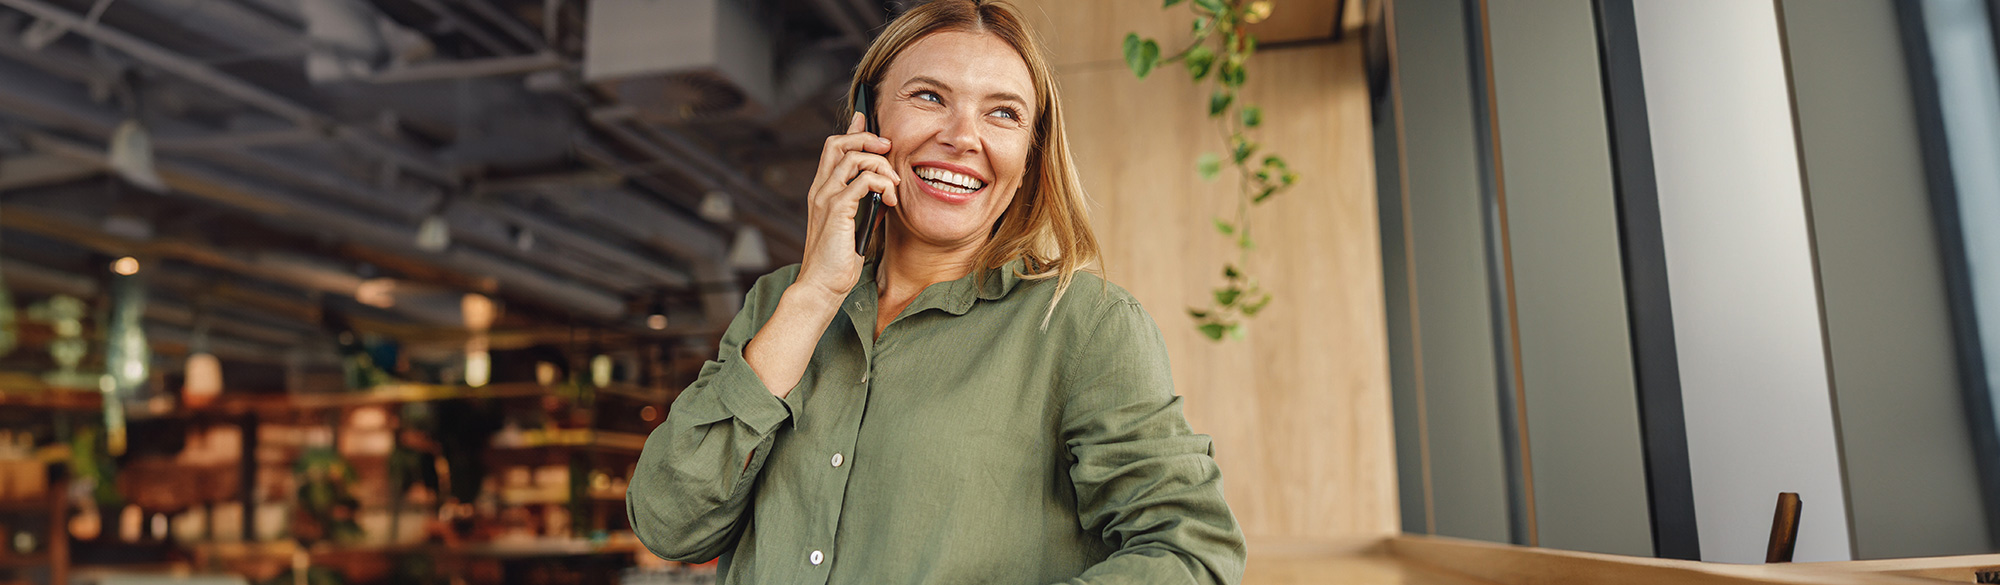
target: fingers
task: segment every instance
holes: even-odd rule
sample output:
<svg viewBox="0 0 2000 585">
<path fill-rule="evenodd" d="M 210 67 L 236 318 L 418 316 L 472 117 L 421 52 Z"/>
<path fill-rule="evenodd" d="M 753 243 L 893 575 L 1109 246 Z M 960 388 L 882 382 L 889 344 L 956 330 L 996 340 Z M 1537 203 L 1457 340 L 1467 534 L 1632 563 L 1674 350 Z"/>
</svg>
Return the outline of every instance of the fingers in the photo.
<svg viewBox="0 0 2000 585">
<path fill-rule="evenodd" d="M 820 179 L 816 190 L 811 193 L 811 204 L 821 206 L 827 205 L 827 199 L 835 197 L 863 175 L 876 175 L 887 178 L 893 185 L 899 183 L 901 179 L 884 156 L 863 152 L 853 152 L 846 155 Z"/>
<path fill-rule="evenodd" d="M 848 152 L 866 152 L 885 156 L 890 151 L 891 145 L 890 140 L 865 132 L 858 131 L 850 133 L 832 136 L 827 139 L 823 148 L 817 174 L 824 178 Z"/>
<path fill-rule="evenodd" d="M 865 115 L 861 112 L 855 112 L 851 118 L 846 133 L 850 134 L 863 131 L 866 128 L 865 123 Z"/>
</svg>

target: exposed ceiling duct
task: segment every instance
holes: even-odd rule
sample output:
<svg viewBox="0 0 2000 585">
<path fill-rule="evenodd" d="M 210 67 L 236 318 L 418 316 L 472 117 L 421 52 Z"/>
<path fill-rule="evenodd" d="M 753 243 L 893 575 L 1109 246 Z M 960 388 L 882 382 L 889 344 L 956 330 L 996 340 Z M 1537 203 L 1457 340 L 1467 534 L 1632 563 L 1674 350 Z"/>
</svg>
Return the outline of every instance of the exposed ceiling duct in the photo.
<svg viewBox="0 0 2000 585">
<path fill-rule="evenodd" d="M 734 316 L 745 284 L 769 264 L 796 262 L 804 247 L 803 182 L 820 140 L 835 127 L 838 88 L 887 9 L 875 0 L 115 0 L 32 0 L 0 0 L 0 190 L 31 189 L 45 204 L 71 192 L 127 191 L 104 205 L 150 200 L 197 217 L 136 215 L 162 234 L 137 236 L 86 220 L 90 233 L 33 232 L 101 253 L 111 249 L 165 250 L 180 266 L 309 294 L 348 298 L 376 265 L 411 283 L 393 307 L 372 314 L 437 338 L 446 311 L 422 299 L 468 289 L 505 297 L 544 337 L 582 326 L 641 338 L 715 334 Z M 128 154 L 149 157 L 166 191 L 156 195 L 99 177 Z M 239 226 L 283 235 L 282 254 L 260 255 L 256 240 L 208 241 L 189 231 Z M 112 141 L 116 126 L 129 119 L 141 121 L 150 141 Z M 431 250 L 418 245 L 418 226 L 431 219 L 449 238 Z M 309 333 L 318 300 L 280 312 Z M 650 330 L 643 323 L 653 313 L 670 316 L 670 328 Z M 72 215 L 89 216 L 88 204 L 51 204 Z M 21 34 L 33 27 L 48 38 L 26 47 Z M 177 314 L 159 324 L 185 328 L 187 319 Z M 273 262 L 297 265 L 310 273 L 274 269 Z M 122 109 L 125 86 L 140 99 Z M 268 333 L 253 340 L 284 344 Z"/>
<path fill-rule="evenodd" d="M 647 120 L 674 123 L 747 114 L 772 103 L 774 58 L 771 36 L 753 15 L 746 0 L 593 0 L 589 8 L 583 69 L 583 80 L 607 88 Z"/>
</svg>

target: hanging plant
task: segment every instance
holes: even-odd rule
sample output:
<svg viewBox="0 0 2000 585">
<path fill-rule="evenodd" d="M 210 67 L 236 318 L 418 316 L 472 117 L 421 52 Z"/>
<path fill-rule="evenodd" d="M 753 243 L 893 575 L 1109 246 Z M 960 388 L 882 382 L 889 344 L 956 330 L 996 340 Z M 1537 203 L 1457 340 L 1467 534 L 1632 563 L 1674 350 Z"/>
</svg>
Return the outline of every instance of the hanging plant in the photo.
<svg viewBox="0 0 2000 585">
<path fill-rule="evenodd" d="M 298 513 L 294 516 L 293 536 L 305 545 L 323 541 L 350 542 L 358 540 L 362 534 L 356 517 L 360 504 L 351 491 L 356 479 L 356 474 L 351 464 L 331 448 L 318 447 L 305 450 L 294 464 L 294 473 L 298 480 Z"/>
<path fill-rule="evenodd" d="M 1246 28 L 1269 17 L 1273 6 L 1270 0 L 1193 0 L 1188 3 L 1193 15 L 1193 36 L 1187 47 L 1163 59 L 1158 42 L 1131 32 L 1126 35 L 1123 48 L 1126 64 L 1142 80 L 1159 65 L 1181 63 L 1196 85 L 1211 87 L 1205 111 L 1221 132 L 1223 153 L 1203 152 L 1194 163 L 1203 180 L 1216 180 L 1225 164 L 1235 169 L 1238 185 L 1234 217 L 1213 219 L 1213 228 L 1236 248 L 1237 259 L 1222 266 L 1222 283 L 1213 290 L 1211 305 L 1188 309 L 1199 331 L 1211 340 L 1242 337 L 1245 321 L 1256 316 L 1273 298 L 1244 270 L 1254 246 L 1250 210 L 1296 184 L 1297 176 L 1280 156 L 1262 150 L 1249 134 L 1263 125 L 1263 111 L 1238 99 L 1247 76 L 1248 59 L 1256 51 L 1256 39 Z M 1184 0 L 1164 0 L 1164 8 L 1172 8 Z"/>
</svg>

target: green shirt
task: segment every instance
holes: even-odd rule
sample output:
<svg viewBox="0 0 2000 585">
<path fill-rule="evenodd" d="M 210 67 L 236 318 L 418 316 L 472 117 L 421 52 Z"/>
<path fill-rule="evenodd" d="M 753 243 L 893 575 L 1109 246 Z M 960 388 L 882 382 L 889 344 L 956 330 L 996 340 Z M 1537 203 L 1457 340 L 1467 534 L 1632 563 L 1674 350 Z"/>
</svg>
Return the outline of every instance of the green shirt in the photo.
<svg viewBox="0 0 2000 585">
<path fill-rule="evenodd" d="M 1129 293 L 1089 273 L 1079 273 L 1044 327 L 1056 283 L 1015 277 L 1017 264 L 929 286 L 875 338 L 877 293 L 871 264 L 817 345 L 803 378 L 783 401 L 773 396 L 743 360 L 742 349 L 769 317 L 798 272 L 796 264 L 760 278 L 721 340 L 718 359 L 708 362 L 647 441 L 626 497 L 633 528 L 649 549 L 668 559 L 702 563 L 719 555 L 722 584 L 1237 583 L 1243 570 L 1246 545 L 1225 500 L 1210 437 L 1192 433 L 1173 392 L 1167 354 L 1156 325 Z"/>
</svg>

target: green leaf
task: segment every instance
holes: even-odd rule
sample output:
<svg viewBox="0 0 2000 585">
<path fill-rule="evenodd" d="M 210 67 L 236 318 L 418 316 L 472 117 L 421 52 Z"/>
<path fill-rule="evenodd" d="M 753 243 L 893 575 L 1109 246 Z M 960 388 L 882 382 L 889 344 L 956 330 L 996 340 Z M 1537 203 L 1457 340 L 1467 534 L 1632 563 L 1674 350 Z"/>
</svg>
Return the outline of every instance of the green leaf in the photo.
<svg viewBox="0 0 2000 585">
<path fill-rule="evenodd" d="M 1233 264 L 1225 264 L 1224 269 L 1224 275 L 1227 279 L 1234 280 L 1240 277 L 1241 273 L 1236 268 Z"/>
<path fill-rule="evenodd" d="M 1232 139 L 1233 147 L 1233 159 L 1236 164 L 1241 164 L 1250 158 L 1259 147 L 1257 143 L 1248 140 L 1241 137 L 1241 135 L 1237 135 Z"/>
<path fill-rule="evenodd" d="M 1242 41 L 1243 45 L 1239 52 L 1240 58 L 1246 59 L 1257 50 L 1257 40 L 1254 34 L 1245 34 Z"/>
<path fill-rule="evenodd" d="M 1196 19 L 1193 24 L 1193 33 L 1197 41 L 1205 37 L 1212 32 L 1213 18 L 1204 16 Z"/>
<path fill-rule="evenodd" d="M 1225 307 L 1233 305 L 1240 296 L 1243 291 L 1236 287 L 1232 286 L 1227 288 L 1219 289 L 1214 292 L 1214 297 L 1218 305 Z"/>
<path fill-rule="evenodd" d="M 1190 308 L 1189 313 L 1192 318 L 1199 319 L 1205 319 L 1209 316 L 1209 312 L 1197 309 Z"/>
<path fill-rule="evenodd" d="M 1213 180 L 1219 173 L 1221 164 L 1219 158 L 1216 154 L 1204 152 L 1198 157 L 1197 164 L 1197 169 L 1201 176 L 1205 180 Z"/>
<path fill-rule="evenodd" d="M 1226 12 L 1225 0 L 1193 0 L 1194 6 L 1201 11 L 1213 14 L 1220 14 Z"/>
<path fill-rule="evenodd" d="M 1235 231 L 1235 227 L 1231 224 L 1219 218 L 1212 220 L 1219 233 L 1226 236 L 1234 235 Z"/>
<path fill-rule="evenodd" d="M 1219 75 L 1220 79 L 1225 86 L 1231 88 L 1239 88 L 1245 83 L 1246 71 L 1239 59 L 1233 57 L 1224 61 L 1220 68 Z"/>
<path fill-rule="evenodd" d="M 1240 308 L 1241 312 L 1246 316 L 1254 316 L 1260 311 L 1267 306 L 1272 299 L 1271 295 L 1266 292 L 1259 300 L 1245 305 Z"/>
<path fill-rule="evenodd" d="M 1241 121 L 1246 128 L 1256 128 L 1261 125 L 1262 115 L 1261 107 L 1253 106 L 1243 106 L 1239 112 Z"/>
<path fill-rule="evenodd" d="M 1159 59 L 1159 47 L 1153 39 L 1142 39 L 1135 33 L 1128 33 L 1123 45 L 1124 55 L 1126 63 L 1136 76 L 1142 79 L 1150 72 Z"/>
<path fill-rule="evenodd" d="M 1225 90 L 1216 90 L 1211 96 L 1209 107 L 1209 113 L 1210 117 L 1216 117 L 1225 112 L 1233 100 L 1233 93 Z"/>
<path fill-rule="evenodd" d="M 1272 186 L 1263 188 L 1258 194 L 1253 197 L 1252 202 L 1254 204 L 1260 204 L 1273 195 L 1278 189 L 1278 187 Z"/>
<path fill-rule="evenodd" d="M 1189 49 L 1183 58 L 1192 78 L 1198 81 L 1204 79 L 1209 73 L 1215 60 L 1215 53 L 1205 45 L 1198 45 Z"/>
<path fill-rule="evenodd" d="M 1240 340 L 1244 338 L 1245 334 L 1245 329 L 1243 325 L 1239 323 L 1233 323 L 1228 326 L 1228 332 L 1232 339 Z"/>
<path fill-rule="evenodd" d="M 1183 1 L 1184 0 L 1164 0 L 1163 8 L 1170 8 Z"/>
<path fill-rule="evenodd" d="M 1229 329 L 1227 326 L 1217 323 L 1205 323 L 1198 326 L 1199 331 L 1211 340 L 1220 341 Z"/>
</svg>

